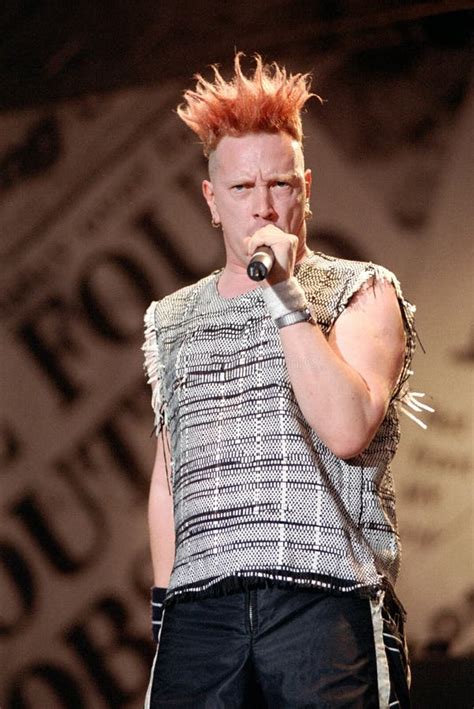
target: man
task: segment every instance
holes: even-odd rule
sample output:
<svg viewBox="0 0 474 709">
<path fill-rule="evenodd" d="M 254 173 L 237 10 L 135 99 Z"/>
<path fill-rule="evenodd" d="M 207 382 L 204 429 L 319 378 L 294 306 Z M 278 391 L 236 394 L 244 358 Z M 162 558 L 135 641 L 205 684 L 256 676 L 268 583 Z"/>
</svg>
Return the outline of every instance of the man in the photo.
<svg viewBox="0 0 474 709">
<path fill-rule="evenodd" d="M 234 77 L 227 83 L 216 69 L 213 83 L 198 76 L 196 91 L 187 91 L 177 114 L 199 135 L 209 162 L 209 177 L 202 186 L 214 226 L 222 228 L 226 257 L 224 269 L 151 305 L 146 314 L 146 364 L 153 391 L 158 440 L 149 501 L 149 522 L 154 573 L 153 618 L 158 646 L 146 702 L 151 707 L 364 707 L 409 706 L 402 612 L 393 592 L 399 564 L 399 548 L 390 465 L 399 437 L 396 403 L 405 391 L 414 344 L 413 308 L 403 299 L 396 277 L 381 267 L 313 254 L 306 245 L 306 220 L 310 213 L 311 172 L 304 165 L 300 112 L 310 95 L 308 75 L 290 75 L 276 65 L 265 67 L 257 55 L 254 74 L 245 77 L 237 54 Z M 264 282 L 256 283 L 247 276 L 248 261 L 260 246 L 269 247 L 275 260 Z"/>
</svg>

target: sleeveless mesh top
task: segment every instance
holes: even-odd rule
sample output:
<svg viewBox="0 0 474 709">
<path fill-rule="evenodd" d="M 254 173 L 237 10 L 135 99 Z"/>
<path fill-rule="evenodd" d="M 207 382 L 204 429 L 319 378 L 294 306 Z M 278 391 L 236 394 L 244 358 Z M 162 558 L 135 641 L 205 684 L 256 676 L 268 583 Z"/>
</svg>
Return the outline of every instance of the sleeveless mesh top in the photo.
<svg viewBox="0 0 474 709">
<path fill-rule="evenodd" d="M 176 536 L 176 553 L 166 601 L 208 594 L 256 583 L 322 588 L 332 592 L 374 595 L 385 583 L 394 584 L 399 569 L 399 544 L 392 477 L 389 467 L 400 439 L 396 401 L 402 397 L 414 347 L 413 307 L 404 300 L 396 276 L 380 266 L 314 254 L 297 267 L 295 275 L 305 292 L 314 317 L 325 335 L 362 285 L 372 279 L 384 279 L 393 284 L 399 300 L 406 331 L 406 351 L 404 367 L 386 415 L 374 439 L 363 453 L 347 461 L 334 456 L 306 422 L 293 395 L 277 329 L 265 307 L 260 288 L 233 298 L 222 298 L 217 291 L 219 271 L 150 305 L 145 316 L 145 358 L 149 381 L 152 385 L 157 435 L 165 423 L 171 438 L 170 483 L 172 487 Z"/>
</svg>

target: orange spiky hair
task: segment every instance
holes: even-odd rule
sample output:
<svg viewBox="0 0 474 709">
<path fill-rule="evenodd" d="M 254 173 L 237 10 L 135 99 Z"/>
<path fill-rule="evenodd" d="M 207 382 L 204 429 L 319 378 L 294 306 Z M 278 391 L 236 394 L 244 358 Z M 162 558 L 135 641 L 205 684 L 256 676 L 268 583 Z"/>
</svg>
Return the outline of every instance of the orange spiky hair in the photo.
<svg viewBox="0 0 474 709">
<path fill-rule="evenodd" d="M 264 65 L 259 54 L 254 55 L 256 65 L 253 75 L 248 78 L 242 72 L 240 60 L 243 55 L 240 51 L 234 58 L 234 76 L 228 83 L 223 79 L 216 65 L 211 66 L 214 72 L 214 82 L 207 81 L 199 74 L 195 75 L 197 82 L 195 91 L 187 90 L 184 94 L 185 103 L 178 106 L 177 112 L 180 117 L 199 137 L 203 145 L 204 154 L 208 157 L 223 136 L 228 135 L 237 137 L 250 132 L 274 132 L 285 131 L 301 144 L 303 138 L 301 117 L 300 113 L 304 105 L 309 98 L 317 95 L 310 92 L 311 75 L 307 74 L 288 74 L 284 67 L 280 68 L 276 63 Z"/>
</svg>

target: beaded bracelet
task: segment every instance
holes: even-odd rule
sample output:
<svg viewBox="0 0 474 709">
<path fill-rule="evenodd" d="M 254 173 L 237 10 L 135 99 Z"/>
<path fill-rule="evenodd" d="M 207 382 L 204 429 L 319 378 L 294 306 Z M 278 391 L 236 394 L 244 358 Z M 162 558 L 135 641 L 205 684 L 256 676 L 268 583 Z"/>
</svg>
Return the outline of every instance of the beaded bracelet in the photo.
<svg viewBox="0 0 474 709">
<path fill-rule="evenodd" d="M 155 643 L 159 642 L 164 606 L 164 602 L 167 589 L 155 586 L 151 588 L 151 612 L 152 636 Z"/>
</svg>

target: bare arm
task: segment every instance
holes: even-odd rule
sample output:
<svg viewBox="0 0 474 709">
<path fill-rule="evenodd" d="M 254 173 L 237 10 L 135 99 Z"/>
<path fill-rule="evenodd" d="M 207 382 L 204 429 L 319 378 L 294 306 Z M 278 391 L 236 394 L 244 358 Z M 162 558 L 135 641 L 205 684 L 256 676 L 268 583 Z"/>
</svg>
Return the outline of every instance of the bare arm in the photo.
<svg viewBox="0 0 474 709">
<path fill-rule="evenodd" d="M 148 516 L 151 553 L 154 577 L 154 585 L 163 588 L 168 587 L 175 556 L 175 539 L 173 505 L 173 499 L 169 489 L 165 461 L 165 454 L 169 465 L 169 438 L 168 433 L 165 429 L 162 434 L 158 436 L 156 453 L 151 482 L 148 507 Z"/>
<path fill-rule="evenodd" d="M 280 333 L 289 375 L 297 401 L 307 421 L 329 448 L 340 458 L 350 458 L 364 450 L 373 438 L 385 415 L 392 392 L 400 375 L 404 356 L 405 338 L 399 305 L 393 287 L 385 281 L 379 281 L 362 288 L 354 297 L 348 307 L 338 319 L 327 339 L 318 327 L 305 322 L 282 329 Z"/>
<path fill-rule="evenodd" d="M 366 285 L 355 295 L 347 308 L 338 318 L 327 339 L 318 326 L 305 321 L 280 329 L 280 335 L 288 371 L 296 399 L 308 423 L 333 453 L 341 458 L 351 458 L 364 450 L 373 438 L 385 415 L 392 391 L 399 378 L 403 363 L 405 344 L 404 330 L 398 301 L 392 285 L 380 279 Z M 264 244 L 271 247 L 275 255 L 275 263 L 266 282 L 271 286 L 291 278 L 301 245 L 296 236 L 283 232 L 271 224 L 255 232 L 248 242 L 248 253 L 253 253 L 257 247 Z"/>
</svg>

